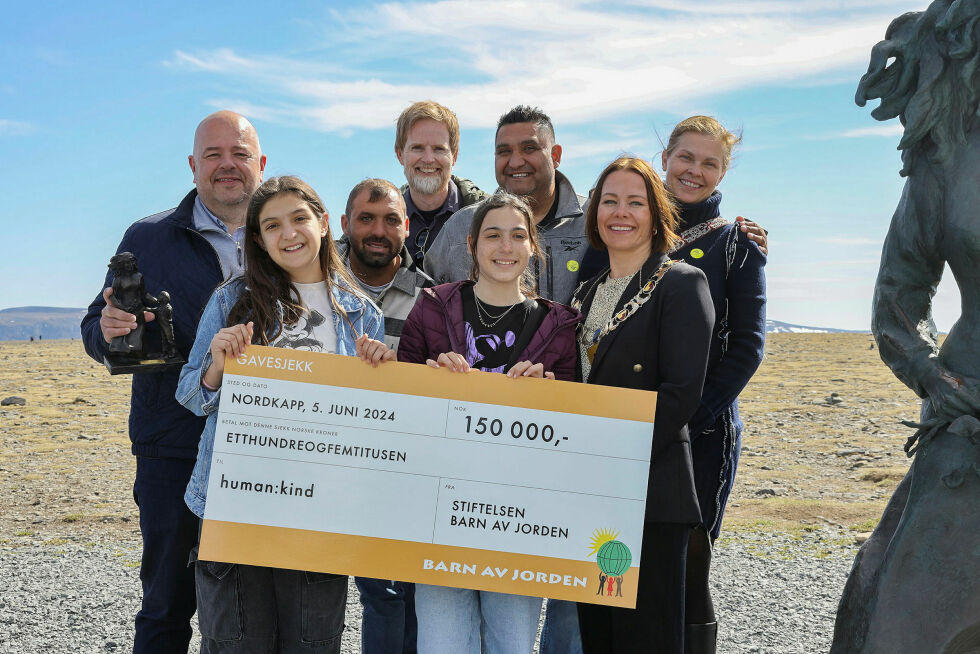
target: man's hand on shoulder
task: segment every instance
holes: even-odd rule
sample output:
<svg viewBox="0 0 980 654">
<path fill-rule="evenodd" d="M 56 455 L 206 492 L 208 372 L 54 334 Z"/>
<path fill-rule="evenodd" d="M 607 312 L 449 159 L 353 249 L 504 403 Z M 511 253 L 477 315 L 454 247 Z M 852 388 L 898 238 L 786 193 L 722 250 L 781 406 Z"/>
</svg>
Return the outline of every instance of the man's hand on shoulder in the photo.
<svg viewBox="0 0 980 654">
<path fill-rule="evenodd" d="M 100 326 L 104 340 L 108 343 L 114 337 L 127 335 L 137 326 L 136 317 L 132 314 L 124 311 L 115 306 L 110 299 L 113 292 L 112 287 L 106 287 L 103 292 L 103 298 L 106 303 L 101 312 Z M 150 312 L 144 312 L 144 318 L 146 322 L 152 321 L 156 316 Z"/>
<path fill-rule="evenodd" d="M 757 244 L 764 255 L 768 255 L 768 241 L 767 234 L 769 233 L 758 224 L 741 216 L 737 216 L 735 220 L 739 223 L 740 230 L 747 235 L 748 239 L 753 241 Z"/>
</svg>

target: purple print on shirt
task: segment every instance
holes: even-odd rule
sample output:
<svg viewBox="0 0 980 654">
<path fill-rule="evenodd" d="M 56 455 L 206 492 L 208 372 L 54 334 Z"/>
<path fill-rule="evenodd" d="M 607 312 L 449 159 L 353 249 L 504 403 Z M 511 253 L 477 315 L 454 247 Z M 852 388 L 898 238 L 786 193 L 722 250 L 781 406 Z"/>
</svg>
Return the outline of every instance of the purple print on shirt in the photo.
<svg viewBox="0 0 980 654">
<path fill-rule="evenodd" d="M 512 348 L 516 340 L 515 332 L 509 330 L 505 332 L 503 339 L 493 334 L 474 335 L 474 330 L 469 322 L 465 322 L 464 326 L 466 342 L 466 350 L 465 357 L 470 366 L 488 372 L 505 372 L 506 364 L 491 368 L 481 366 L 482 362 L 502 348 Z"/>
</svg>

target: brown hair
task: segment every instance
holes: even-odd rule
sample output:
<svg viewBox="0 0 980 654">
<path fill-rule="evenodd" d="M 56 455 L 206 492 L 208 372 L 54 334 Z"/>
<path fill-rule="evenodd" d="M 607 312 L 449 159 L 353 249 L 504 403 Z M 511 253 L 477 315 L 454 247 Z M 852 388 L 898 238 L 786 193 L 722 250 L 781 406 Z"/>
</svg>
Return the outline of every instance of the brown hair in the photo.
<svg viewBox="0 0 980 654">
<path fill-rule="evenodd" d="M 734 147 L 741 142 L 742 138 L 741 134 L 736 134 L 728 130 L 714 117 L 699 115 L 694 115 L 683 120 L 675 126 L 671 133 L 665 150 L 668 158 L 676 148 L 679 139 L 684 133 L 692 132 L 711 137 L 719 141 L 722 145 L 725 152 L 722 164 L 722 172 L 726 171 L 730 163 Z"/>
<path fill-rule="evenodd" d="M 473 217 L 468 237 L 468 241 L 472 250 L 472 260 L 470 278 L 475 281 L 479 279 L 479 267 L 476 256 L 476 251 L 483 223 L 487 215 L 494 210 L 504 208 L 510 208 L 522 215 L 527 229 L 532 258 L 543 265 L 545 260 L 545 256 L 538 239 L 537 227 L 533 217 L 533 212 L 525 199 L 503 190 L 499 190 L 478 205 Z M 527 296 L 536 296 L 536 279 L 529 264 L 523 273 L 520 283 L 520 291 Z"/>
<path fill-rule="evenodd" d="M 369 178 L 361 181 L 352 189 L 348 197 L 345 209 L 345 214 L 350 218 L 354 218 L 351 215 L 355 199 L 365 190 L 369 191 L 368 202 L 371 203 L 376 202 L 384 198 L 389 193 L 393 191 L 397 197 L 401 198 L 400 203 L 404 206 L 404 200 L 399 189 L 390 181 L 380 178 Z"/>
<path fill-rule="evenodd" d="M 457 117 L 453 111 L 442 105 L 430 100 L 414 102 L 401 113 L 397 121 L 396 132 L 395 151 L 401 153 L 406 144 L 409 132 L 416 122 L 423 119 L 430 119 L 445 125 L 448 132 L 450 149 L 454 158 L 458 156 L 460 140 L 460 130 Z"/>
<path fill-rule="evenodd" d="M 295 176 L 272 177 L 260 185 L 252 196 L 247 210 L 244 236 L 245 268 L 244 279 L 246 288 L 229 313 L 227 325 L 239 324 L 250 320 L 254 322 L 253 343 L 267 346 L 280 335 L 284 325 L 295 323 L 304 313 L 299 294 L 291 280 L 260 245 L 261 239 L 259 221 L 261 211 L 270 199 L 283 194 L 291 193 L 303 200 L 319 220 L 327 212 L 320 197 L 307 183 Z M 353 330 L 353 323 L 332 292 L 335 276 L 342 286 L 360 295 L 357 285 L 350 277 L 336 250 L 328 222 L 324 220 L 326 233 L 321 240 L 319 254 L 320 265 L 333 309 L 346 320 Z"/>
<path fill-rule="evenodd" d="M 592 246 L 601 250 L 605 249 L 598 228 L 598 209 L 604 183 L 610 174 L 617 171 L 627 171 L 635 173 L 643 179 L 647 194 L 647 199 L 652 219 L 653 232 L 651 242 L 652 252 L 666 253 L 678 240 L 677 231 L 679 223 L 679 215 L 675 204 L 660 178 L 647 161 L 633 156 L 622 156 L 609 164 L 600 175 L 593 189 L 586 213 L 586 234 Z"/>
</svg>

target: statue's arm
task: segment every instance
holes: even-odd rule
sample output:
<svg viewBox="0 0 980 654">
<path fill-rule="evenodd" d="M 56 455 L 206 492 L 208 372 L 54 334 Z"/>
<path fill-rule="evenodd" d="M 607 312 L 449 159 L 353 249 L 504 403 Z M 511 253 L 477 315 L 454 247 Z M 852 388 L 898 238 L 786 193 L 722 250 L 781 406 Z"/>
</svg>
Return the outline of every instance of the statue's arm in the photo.
<svg viewBox="0 0 980 654">
<path fill-rule="evenodd" d="M 964 414 L 980 415 L 980 379 L 965 376 L 949 369 L 939 357 L 936 329 L 932 319 L 931 303 L 942 274 L 945 261 L 942 249 L 943 209 L 934 179 L 920 179 L 913 185 L 913 180 L 907 183 L 884 245 L 873 307 L 872 330 L 879 345 L 880 355 L 898 377 L 921 397 L 928 397 L 936 419 L 941 423 L 947 423 Z"/>
<path fill-rule="evenodd" d="M 939 219 L 931 212 L 922 212 L 907 182 L 885 240 L 873 299 L 872 318 L 872 331 L 877 341 L 881 358 L 892 369 L 896 376 L 921 397 L 927 397 L 929 382 L 938 374 L 936 329 L 932 319 L 931 304 L 943 271 L 944 261 L 939 248 Z"/>
<path fill-rule="evenodd" d="M 946 264 L 942 249 L 943 207 L 937 190 L 941 186 L 921 170 L 924 178 L 907 182 L 886 237 L 875 291 L 871 325 L 882 359 L 903 382 L 920 396 L 929 399 L 932 417 L 923 427 L 936 427 L 949 423 L 963 415 L 980 415 L 980 380 L 950 370 L 939 356 L 936 327 L 932 320 L 932 300 Z M 963 366 L 970 370 L 970 362 L 961 362 Z"/>
</svg>

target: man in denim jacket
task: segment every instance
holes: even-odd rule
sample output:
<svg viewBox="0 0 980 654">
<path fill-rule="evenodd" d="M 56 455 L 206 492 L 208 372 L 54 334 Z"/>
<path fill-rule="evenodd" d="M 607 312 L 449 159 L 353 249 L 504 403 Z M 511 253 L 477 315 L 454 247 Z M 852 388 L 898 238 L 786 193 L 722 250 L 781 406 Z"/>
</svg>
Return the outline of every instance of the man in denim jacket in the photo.
<svg viewBox="0 0 980 654">
<path fill-rule="evenodd" d="M 244 117 L 226 110 L 205 117 L 195 132 L 193 152 L 188 158 L 196 189 L 187 194 L 177 208 L 144 218 L 129 227 L 116 251 L 134 253 L 148 293 L 170 292 L 172 308 L 177 351 L 186 358 L 193 343 L 199 318 L 215 286 L 242 272 L 245 213 L 250 197 L 261 182 L 265 163 L 254 127 Z M 179 405 L 174 397 L 179 371 L 133 374 L 129 430 L 137 466 L 133 494 L 139 508 L 143 550 L 140 575 L 143 586 L 142 606 L 136 617 L 135 654 L 186 652 L 191 634 L 190 620 L 196 608 L 193 568 L 187 567 L 190 552 L 196 543 L 198 520 L 185 504 L 183 494 L 190 478 L 205 421 Z M 101 363 L 112 337 L 128 334 L 136 325 L 136 318 L 110 304 L 112 276 L 111 272 L 80 325 L 87 354 Z M 146 327 L 151 350 L 160 335 L 152 321 Z"/>
</svg>

